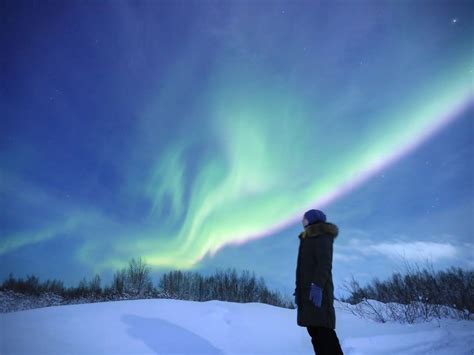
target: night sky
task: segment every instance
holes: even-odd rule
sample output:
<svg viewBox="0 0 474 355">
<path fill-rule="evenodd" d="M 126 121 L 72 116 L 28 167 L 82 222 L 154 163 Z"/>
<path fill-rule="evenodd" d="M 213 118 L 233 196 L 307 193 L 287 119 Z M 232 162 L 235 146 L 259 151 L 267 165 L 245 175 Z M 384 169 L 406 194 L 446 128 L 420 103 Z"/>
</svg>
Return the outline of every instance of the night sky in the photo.
<svg viewBox="0 0 474 355">
<path fill-rule="evenodd" d="M 154 277 L 169 269 L 196 270 L 204 273 L 229 267 L 252 270 L 279 289 L 292 291 L 302 213 L 311 208 L 321 208 L 341 232 L 335 243 L 333 272 L 337 288 L 352 275 L 361 281 L 385 277 L 402 267 L 403 262 L 473 268 L 474 165 L 473 88 L 474 6 L 472 1 L 190 1 L 4 1 L 0 1 L 0 277 L 34 274 L 42 279 L 59 278 L 70 286 L 99 272 L 105 282 L 132 258 L 142 256 L 153 269 Z"/>
</svg>

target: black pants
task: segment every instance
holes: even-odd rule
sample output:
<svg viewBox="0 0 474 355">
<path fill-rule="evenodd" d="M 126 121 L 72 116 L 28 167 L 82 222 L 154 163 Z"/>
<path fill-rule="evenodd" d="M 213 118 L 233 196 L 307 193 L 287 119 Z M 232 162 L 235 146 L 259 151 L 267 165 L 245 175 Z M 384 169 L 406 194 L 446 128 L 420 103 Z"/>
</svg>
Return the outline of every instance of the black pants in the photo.
<svg viewBox="0 0 474 355">
<path fill-rule="evenodd" d="M 343 355 L 338 338 L 335 331 L 333 329 L 322 327 L 307 327 L 307 330 L 312 339 L 312 343 L 314 348 L 315 354 L 320 355 Z"/>
</svg>

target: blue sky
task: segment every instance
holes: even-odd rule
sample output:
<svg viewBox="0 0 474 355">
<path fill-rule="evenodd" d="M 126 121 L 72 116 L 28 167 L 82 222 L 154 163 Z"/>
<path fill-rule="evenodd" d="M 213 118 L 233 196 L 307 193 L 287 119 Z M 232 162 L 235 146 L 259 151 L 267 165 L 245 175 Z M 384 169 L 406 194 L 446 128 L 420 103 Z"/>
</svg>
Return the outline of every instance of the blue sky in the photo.
<svg viewBox="0 0 474 355">
<path fill-rule="evenodd" d="M 60 278 L 70 285 L 99 272 L 107 282 L 111 274 L 134 257 L 144 257 L 157 275 L 168 269 L 211 271 L 229 267 L 252 270 L 280 289 L 289 290 L 293 287 L 300 218 L 307 208 L 321 208 L 342 231 L 335 245 L 334 270 L 337 287 L 353 275 L 362 281 L 385 277 L 400 267 L 402 259 L 416 264 L 429 260 L 437 269 L 452 266 L 472 268 L 473 169 L 473 5 L 466 1 L 394 2 L 366 1 L 356 2 L 256 1 L 58 2 L 6 1 L 1 29 L 1 77 L 0 202 L 4 212 L 0 218 L 0 276 L 36 274 L 42 278 Z"/>
</svg>

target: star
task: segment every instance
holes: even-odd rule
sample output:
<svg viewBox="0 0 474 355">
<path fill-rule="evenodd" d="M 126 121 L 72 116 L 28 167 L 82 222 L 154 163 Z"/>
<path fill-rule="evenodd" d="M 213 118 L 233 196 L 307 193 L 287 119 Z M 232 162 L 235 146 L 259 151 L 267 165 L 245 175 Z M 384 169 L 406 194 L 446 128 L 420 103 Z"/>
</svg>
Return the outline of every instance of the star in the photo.
<svg viewBox="0 0 474 355">
<path fill-rule="evenodd" d="M 455 24 L 459 21 L 458 20 L 457 18 L 453 18 L 451 22 L 454 24 Z"/>
</svg>

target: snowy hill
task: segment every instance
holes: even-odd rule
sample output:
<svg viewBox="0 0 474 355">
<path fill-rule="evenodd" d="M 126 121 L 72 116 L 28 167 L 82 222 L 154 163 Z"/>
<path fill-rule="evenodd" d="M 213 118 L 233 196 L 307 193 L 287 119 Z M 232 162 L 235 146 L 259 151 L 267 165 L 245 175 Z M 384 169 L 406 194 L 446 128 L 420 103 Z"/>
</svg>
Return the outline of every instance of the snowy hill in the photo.
<svg viewBox="0 0 474 355">
<path fill-rule="evenodd" d="M 296 311 L 257 303 L 243 304 L 215 301 L 201 303 L 188 301 L 153 299 L 50 307 L 10 313 L 0 314 L 0 354 L 12 354 L 217 354 L 314 354 L 306 329 L 296 326 Z M 337 308 L 337 331 L 345 353 L 354 355 L 371 354 L 442 354 L 449 355 L 474 353 L 474 322 L 446 320 L 410 325 L 391 323 L 382 324 L 358 318 L 343 309 Z"/>
</svg>

